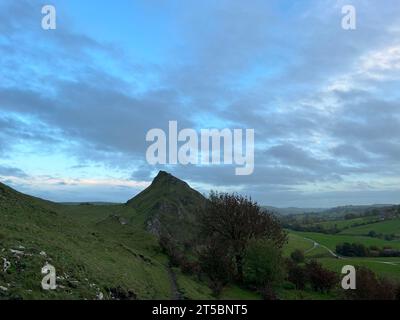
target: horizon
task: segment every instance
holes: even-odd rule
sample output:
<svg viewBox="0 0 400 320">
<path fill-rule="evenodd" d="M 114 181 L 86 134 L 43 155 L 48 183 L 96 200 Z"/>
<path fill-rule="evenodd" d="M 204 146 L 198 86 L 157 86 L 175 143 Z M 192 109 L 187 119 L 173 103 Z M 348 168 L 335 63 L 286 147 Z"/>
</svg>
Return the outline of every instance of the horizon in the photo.
<svg viewBox="0 0 400 320">
<path fill-rule="evenodd" d="M 57 202 L 85 202 L 89 201 L 122 203 L 146 188 L 159 170 L 168 171 L 203 194 L 213 190 L 239 193 L 250 196 L 260 204 L 282 208 L 328 208 L 347 205 L 397 204 L 400 198 L 400 96 L 398 90 L 400 81 L 400 7 L 396 0 L 376 2 L 357 0 L 350 1 L 357 10 L 357 26 L 355 30 L 343 30 L 341 8 L 347 1 L 318 0 L 296 1 L 289 0 L 255 1 L 250 4 L 242 1 L 172 1 L 166 2 L 120 0 L 116 6 L 107 1 L 53 0 L 52 4 L 57 10 L 56 30 L 42 29 L 42 2 L 37 0 L 5 1 L 0 4 L 0 79 L 0 181 L 23 193 Z M 146 134 L 155 129 L 167 130 L 171 120 L 179 124 L 179 129 L 191 129 L 195 134 L 204 129 L 254 130 L 254 173 L 242 176 L 235 175 L 236 164 L 206 164 L 202 163 L 151 165 L 146 157 L 147 147 Z"/>
<path fill-rule="evenodd" d="M 359 204 L 354 203 L 352 204 L 341 205 L 330 207 L 297 207 L 289 206 L 291 207 L 272 206 L 267 204 L 257 203 L 262 207 L 270 207 L 280 209 L 304 209 L 317 210 L 315 209 L 323 210 L 327 210 L 338 207 L 356 206 L 391 206 L 398 205 L 398 203 L 381 203 Z M 93 204 L 97 203 L 104 204 L 114 204 L 118 205 L 127 203 L 127 202 L 135 197 L 143 191 L 149 187 L 150 187 L 151 183 L 149 185 L 134 195 L 129 198 L 125 201 L 115 202 L 104 201 L 98 200 L 92 200 L 68 201 L 56 201 L 51 199 L 45 198 L 40 198 L 40 199 L 56 203 L 63 204 L 81 204 L 86 203 Z M 22 192 L 20 190 L 14 189 L 18 192 Z M 207 194 L 203 194 L 203 196 L 207 197 Z M 33 196 L 35 195 L 27 194 L 29 196 Z M 1 180 L 0 183 L 4 184 Z M 154 177 L 153 182 L 156 177 Z M 180 180 L 184 182 L 186 181 Z"/>
</svg>

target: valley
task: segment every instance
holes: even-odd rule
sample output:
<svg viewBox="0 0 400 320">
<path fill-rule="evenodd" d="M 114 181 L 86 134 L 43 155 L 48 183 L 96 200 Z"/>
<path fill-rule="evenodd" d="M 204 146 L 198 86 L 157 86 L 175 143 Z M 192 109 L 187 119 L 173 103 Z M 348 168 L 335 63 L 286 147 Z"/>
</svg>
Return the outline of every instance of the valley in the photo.
<svg viewBox="0 0 400 320">
<path fill-rule="evenodd" d="M 198 300 L 221 299 L 255 300 L 262 298 L 259 293 L 234 282 L 225 285 L 218 297 L 213 294 L 205 277 L 197 275 L 171 263 L 171 259 L 160 244 L 160 236 L 169 235 L 190 263 L 193 253 L 191 247 L 196 236 L 196 216 L 208 200 L 184 182 L 164 172 L 160 172 L 149 187 L 125 204 L 59 204 L 24 195 L 0 183 L 0 299 L 81 299 L 154 300 L 194 299 Z M 328 269 L 340 275 L 343 265 L 350 265 L 367 267 L 378 275 L 396 281 L 400 281 L 400 257 L 345 257 L 336 253 L 336 246 L 345 243 L 361 243 L 368 247 L 400 249 L 399 228 L 400 218 L 392 216 L 383 221 L 372 216 L 359 216 L 347 220 L 343 217 L 317 216 L 318 222 L 297 215 L 281 218 L 288 234 L 288 240 L 282 250 L 284 258 L 289 258 L 296 249 L 304 253 L 306 261 L 316 260 Z M 340 289 L 325 293 L 316 292 L 307 287 L 301 290 L 295 289 L 290 282 L 284 281 L 276 290 L 279 299 L 338 299 Z M 57 289 L 46 291 L 41 288 L 42 275 L 40 270 L 47 262 L 55 266 L 57 274 Z M 322 232 L 299 231 L 289 227 L 296 221 L 296 226 L 308 227 L 319 225 Z M 393 236 L 389 241 L 387 235 Z M 334 228 L 336 233 L 329 232 Z"/>
</svg>

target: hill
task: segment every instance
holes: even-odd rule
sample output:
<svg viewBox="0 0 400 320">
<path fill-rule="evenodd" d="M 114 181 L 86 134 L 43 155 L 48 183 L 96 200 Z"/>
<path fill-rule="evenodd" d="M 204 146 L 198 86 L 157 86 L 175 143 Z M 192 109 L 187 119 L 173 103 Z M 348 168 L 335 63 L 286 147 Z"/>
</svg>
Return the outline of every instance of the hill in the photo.
<svg viewBox="0 0 400 320">
<path fill-rule="evenodd" d="M 0 212 L 10 212 L 22 209 L 30 211 L 51 211 L 51 208 L 57 204 L 44 200 L 34 197 L 26 195 L 15 190 L 1 183 L 0 184 Z"/>
<path fill-rule="evenodd" d="M 132 199 L 127 202 L 127 205 L 133 208 L 143 216 L 144 216 L 147 230 L 159 237 L 162 235 L 175 238 L 173 240 L 183 243 L 190 243 L 191 239 L 197 234 L 196 217 L 204 207 L 206 203 L 206 198 L 198 192 L 190 187 L 187 183 L 179 179 L 164 171 L 160 171 L 153 181 L 151 185 Z"/>
<path fill-rule="evenodd" d="M 324 208 L 303 208 L 293 207 L 281 208 L 270 206 L 262 206 L 262 208 L 268 211 L 281 215 L 297 215 L 311 213 L 321 213 L 328 209 Z"/>
<path fill-rule="evenodd" d="M 207 286 L 183 274 L 178 270 L 174 271 L 178 283 L 172 284 L 171 271 L 168 265 L 168 259 L 161 251 L 156 237 L 144 229 L 146 216 L 131 206 L 125 204 L 115 205 L 67 205 L 57 204 L 25 195 L 1 184 L 0 189 L 0 299 L 169 299 L 177 296 L 177 289 L 183 298 L 191 299 L 198 298 L 212 298 Z M 58 288 L 53 291 L 46 291 L 41 288 L 41 269 L 48 262 L 56 268 Z M 171 190 L 183 188 L 180 183 L 170 187 Z M 155 183 L 156 186 L 168 188 L 164 183 Z M 151 203 L 151 198 L 145 198 Z"/>
<path fill-rule="evenodd" d="M 0 299 L 174 299 L 178 297 L 185 299 L 215 299 L 207 281 L 198 275 L 190 275 L 170 266 L 170 261 L 160 245 L 159 236 L 167 234 L 185 249 L 185 254 L 190 257 L 190 242 L 197 234 L 196 218 L 207 201 L 201 194 L 179 179 L 165 172 L 160 172 L 149 187 L 125 204 L 84 203 L 80 204 L 58 204 L 26 195 L 0 184 L 0 263 Z M 400 248 L 400 242 L 368 237 L 363 234 L 372 227 L 383 233 L 396 231 L 398 224 L 392 225 L 393 220 L 370 224 L 363 231 L 354 226 L 361 218 L 357 220 L 343 220 L 343 227 L 355 233 L 350 235 L 290 231 L 289 242 L 283 250 L 287 257 L 296 249 L 304 251 L 307 259 L 316 259 L 339 274 L 342 264 L 366 265 L 381 276 L 399 280 L 400 258 L 360 258 L 338 259 L 332 254 L 338 244 L 345 242 L 359 242 L 369 246 Z M 283 283 L 278 292 L 280 299 L 317 299 L 336 298 L 331 295 L 316 294 L 309 289 L 298 291 Z M 56 268 L 58 288 L 54 291 L 46 291 L 41 288 L 41 269 L 48 262 Z M 221 299 L 256 299 L 260 297 L 258 293 L 232 284 L 222 291 Z M 341 220 L 332 221 L 319 222 L 340 225 Z"/>
</svg>

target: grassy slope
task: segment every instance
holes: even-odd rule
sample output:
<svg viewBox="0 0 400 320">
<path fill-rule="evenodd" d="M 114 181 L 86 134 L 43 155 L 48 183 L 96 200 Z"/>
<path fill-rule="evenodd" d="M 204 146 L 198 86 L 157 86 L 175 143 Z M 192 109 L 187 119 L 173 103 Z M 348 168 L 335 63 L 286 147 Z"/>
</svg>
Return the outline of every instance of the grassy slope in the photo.
<svg viewBox="0 0 400 320">
<path fill-rule="evenodd" d="M 55 204 L 20 194 L 0 184 L 0 262 L 3 263 L 3 258 L 12 263 L 7 272 L 0 271 L 0 286 L 7 288 L 7 291 L 0 290 L 0 298 L 49 299 L 94 299 L 101 292 L 105 298 L 110 298 L 110 288 L 121 287 L 124 292 L 131 291 L 140 299 L 170 299 L 172 295 L 170 279 L 166 268 L 167 258 L 161 253 L 156 238 L 144 230 L 144 216 L 131 207 L 124 205 L 77 205 L 71 206 Z M 56 267 L 59 288 L 54 291 L 42 291 L 41 286 L 41 269 L 47 261 Z M 200 291 L 208 292 L 206 286 L 192 280 Z M 128 224 L 123 225 L 117 217 L 128 219 Z M 13 253 L 9 250 L 20 250 L 23 254 Z M 205 293 L 204 297 L 212 298 Z"/>
<path fill-rule="evenodd" d="M 304 239 L 304 237 L 299 236 L 293 233 L 289 233 L 288 236 L 288 243 L 284 246 L 283 251 L 283 253 L 285 257 L 289 257 L 291 253 L 297 249 L 298 249 L 304 252 L 313 248 L 313 244 L 308 240 Z"/>
<path fill-rule="evenodd" d="M 123 227 L 113 221 L 108 222 L 107 232 L 104 228 L 72 219 L 59 212 L 51 216 L 43 215 L 38 219 L 24 210 L 10 215 L 1 215 L 0 232 L 3 236 L 0 243 L 1 256 L 11 262 L 11 268 L 0 276 L 0 284 L 5 287 L 9 287 L 8 293 L 16 297 L 29 298 L 49 298 L 94 299 L 100 291 L 106 296 L 110 288 L 122 286 L 124 289 L 133 291 L 140 299 L 151 299 L 155 298 L 166 299 L 170 297 L 170 291 L 168 275 L 164 266 L 166 259 L 156 251 L 157 243 L 152 237 L 139 228 L 133 225 Z M 55 266 L 59 276 L 68 277 L 68 281 L 58 281 L 63 286 L 53 292 L 45 292 L 40 289 L 40 282 L 42 278 L 40 271 L 46 261 Z M 19 258 L 10 252 L 10 249 L 18 249 L 22 245 L 24 254 Z M 84 216 L 84 209 L 76 207 Z M 42 251 L 46 252 L 47 256 L 39 255 Z"/>
</svg>

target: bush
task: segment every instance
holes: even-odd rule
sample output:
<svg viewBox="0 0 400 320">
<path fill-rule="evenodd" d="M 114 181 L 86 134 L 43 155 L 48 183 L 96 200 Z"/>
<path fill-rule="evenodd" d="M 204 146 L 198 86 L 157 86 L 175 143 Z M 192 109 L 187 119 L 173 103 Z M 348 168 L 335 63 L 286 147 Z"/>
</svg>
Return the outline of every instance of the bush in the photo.
<svg viewBox="0 0 400 320">
<path fill-rule="evenodd" d="M 219 296 L 222 289 L 230 280 L 231 282 L 234 272 L 234 266 L 233 261 L 225 245 L 215 239 L 210 239 L 207 245 L 200 250 L 199 255 L 199 261 L 200 267 L 203 272 L 208 275 L 210 282 L 210 286 L 215 296 Z"/>
<path fill-rule="evenodd" d="M 291 253 L 291 258 L 294 262 L 299 263 L 300 263 L 304 262 L 305 258 L 304 253 L 302 250 L 297 249 Z"/>
<path fill-rule="evenodd" d="M 400 283 L 397 287 L 395 294 L 395 298 L 396 300 L 400 300 Z"/>
<path fill-rule="evenodd" d="M 366 257 L 370 255 L 369 249 L 362 244 L 358 244 L 354 243 L 352 244 L 348 243 L 344 243 L 336 246 L 336 252 L 341 255 L 349 257 Z"/>
<path fill-rule="evenodd" d="M 182 271 L 185 274 L 194 275 L 198 274 L 197 275 L 201 272 L 201 269 L 200 264 L 194 261 L 189 261 L 186 259 L 185 259 L 181 262 L 181 266 L 180 267 Z"/>
<path fill-rule="evenodd" d="M 162 252 L 169 256 L 170 262 L 171 265 L 175 267 L 179 267 L 185 262 L 185 258 L 183 252 L 180 250 L 178 245 L 174 240 L 167 236 L 163 235 L 161 235 L 159 239 L 159 244 L 162 250 Z"/>
<path fill-rule="evenodd" d="M 270 288 L 284 279 L 284 262 L 280 251 L 271 241 L 263 240 L 254 240 L 249 245 L 246 251 L 244 262 L 244 279 L 246 284 L 255 286 L 259 288 Z"/>
<path fill-rule="evenodd" d="M 306 264 L 306 272 L 312 288 L 315 291 L 325 293 L 323 292 L 328 292 L 334 288 L 334 286 L 338 283 L 338 279 L 337 274 L 333 272 L 326 269 L 319 263 L 315 261 L 311 261 L 310 263 Z"/>
<path fill-rule="evenodd" d="M 291 263 L 288 267 L 288 281 L 289 281 L 294 284 L 296 289 L 299 290 L 304 290 L 308 279 L 307 273 L 304 267 L 302 267 L 296 264 Z"/>
<path fill-rule="evenodd" d="M 268 286 L 265 287 L 259 290 L 260 293 L 263 300 L 276 300 L 278 299 L 272 287 Z"/>
<path fill-rule="evenodd" d="M 379 279 L 374 272 L 364 267 L 357 268 L 356 277 L 356 290 L 348 290 L 346 293 L 346 298 L 354 300 L 392 300 L 396 298 L 396 288 L 394 284 L 384 279 Z"/>
</svg>

